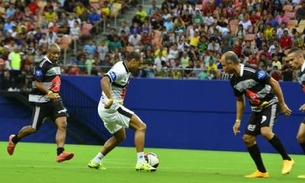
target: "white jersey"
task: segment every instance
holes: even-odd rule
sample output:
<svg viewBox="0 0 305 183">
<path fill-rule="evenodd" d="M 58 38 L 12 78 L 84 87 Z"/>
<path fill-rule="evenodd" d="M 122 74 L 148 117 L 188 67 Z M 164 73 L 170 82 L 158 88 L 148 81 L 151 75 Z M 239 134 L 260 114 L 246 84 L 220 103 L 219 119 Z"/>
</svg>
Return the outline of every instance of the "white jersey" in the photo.
<svg viewBox="0 0 305 183">
<path fill-rule="evenodd" d="M 127 87 L 129 82 L 131 73 L 129 72 L 127 67 L 123 61 L 119 61 L 104 75 L 107 76 L 110 78 L 111 86 L 111 94 L 114 100 L 115 101 L 119 102 L 123 102 L 126 92 Z M 103 91 L 101 99 L 103 100 L 107 99 L 107 97 Z"/>
</svg>

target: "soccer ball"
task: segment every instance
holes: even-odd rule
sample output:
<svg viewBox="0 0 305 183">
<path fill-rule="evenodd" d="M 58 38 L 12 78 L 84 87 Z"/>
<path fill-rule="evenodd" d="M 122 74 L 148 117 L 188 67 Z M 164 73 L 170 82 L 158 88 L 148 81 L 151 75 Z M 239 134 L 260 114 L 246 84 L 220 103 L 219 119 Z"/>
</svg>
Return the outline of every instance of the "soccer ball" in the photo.
<svg viewBox="0 0 305 183">
<path fill-rule="evenodd" d="M 146 162 L 152 166 L 152 167 L 157 168 L 159 165 L 159 159 L 155 153 L 151 152 L 147 153 L 146 152 L 144 156 L 146 161 Z"/>
</svg>

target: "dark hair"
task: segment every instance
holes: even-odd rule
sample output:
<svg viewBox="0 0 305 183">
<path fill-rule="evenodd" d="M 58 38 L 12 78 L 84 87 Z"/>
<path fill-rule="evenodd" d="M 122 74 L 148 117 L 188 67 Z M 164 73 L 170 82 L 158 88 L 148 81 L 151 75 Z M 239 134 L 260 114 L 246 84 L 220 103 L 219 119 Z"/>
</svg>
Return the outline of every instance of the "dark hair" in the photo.
<svg viewBox="0 0 305 183">
<path fill-rule="evenodd" d="M 303 54 L 303 51 L 299 48 L 293 48 L 288 51 L 288 55 L 292 53 L 294 53 L 298 55 Z"/>
<path fill-rule="evenodd" d="M 133 51 L 134 52 L 130 52 L 126 57 L 126 61 L 129 61 L 134 59 L 139 60 L 141 59 L 141 57 L 140 53 Z"/>
</svg>

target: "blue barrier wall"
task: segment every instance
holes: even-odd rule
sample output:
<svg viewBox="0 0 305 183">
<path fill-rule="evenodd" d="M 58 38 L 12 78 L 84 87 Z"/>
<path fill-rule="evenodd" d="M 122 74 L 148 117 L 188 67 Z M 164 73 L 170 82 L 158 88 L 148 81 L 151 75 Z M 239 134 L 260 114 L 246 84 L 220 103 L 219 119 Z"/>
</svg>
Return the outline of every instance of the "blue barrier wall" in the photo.
<svg viewBox="0 0 305 183">
<path fill-rule="evenodd" d="M 136 112 L 148 126 L 146 141 L 147 147 L 178 148 L 221 150 L 242 151 L 246 150 L 243 144 L 241 135 L 234 136 L 232 132 L 232 127 L 235 120 L 235 99 L 231 88 L 228 81 L 211 81 L 189 80 L 146 79 L 138 79 L 132 79 L 128 89 L 127 96 L 125 102 L 125 106 Z M 298 145 L 295 137 L 301 120 L 303 116 L 298 109 L 303 102 L 304 96 L 298 83 L 281 83 L 286 101 L 289 106 L 293 111 L 293 115 L 287 118 L 281 115 L 279 116 L 278 121 L 274 128 L 274 130 L 283 141 L 284 145 L 288 148 L 290 153 L 301 153 L 301 149 Z M 85 84 L 80 88 L 81 92 L 87 93 L 92 99 L 98 101 L 100 96 L 100 78 L 94 77 L 86 77 L 76 78 L 72 76 L 67 76 L 63 78 L 78 87 L 80 83 Z M 262 150 L 266 152 L 274 152 L 270 144 L 261 138 L 259 138 L 259 144 Z M 126 140 L 122 145 L 129 146 L 133 146 L 133 131 L 128 131 Z M 243 120 L 241 128 L 243 130 L 250 112 L 248 105 Z"/>
<path fill-rule="evenodd" d="M 235 120 L 235 99 L 231 88 L 228 81 L 211 81 L 189 80 L 146 79 L 132 79 L 128 89 L 125 106 L 137 113 L 148 126 L 146 141 L 146 147 L 152 147 L 171 148 L 194 149 L 219 150 L 240 151 L 246 151 L 242 141 L 242 135 L 235 136 L 232 132 L 232 127 Z M 299 85 L 296 83 L 281 83 L 287 104 L 293 111 L 293 115 L 287 118 L 280 115 L 276 124 L 274 130 L 280 137 L 290 153 L 302 153 L 295 138 L 300 122 L 304 116 L 297 110 L 304 101 L 304 97 Z M 64 76 L 63 81 L 77 86 L 78 90 L 72 92 L 81 92 L 86 94 L 97 103 L 101 93 L 99 77 L 86 77 Z M 269 143 L 259 137 L 259 145 L 262 151 L 267 152 L 275 152 Z M 126 146 L 133 146 L 133 132 L 128 129 L 126 141 L 121 145 Z M 243 131 L 246 121 L 249 116 L 250 109 L 247 105 L 241 128 Z M 96 105 L 92 107 L 96 111 Z"/>
</svg>

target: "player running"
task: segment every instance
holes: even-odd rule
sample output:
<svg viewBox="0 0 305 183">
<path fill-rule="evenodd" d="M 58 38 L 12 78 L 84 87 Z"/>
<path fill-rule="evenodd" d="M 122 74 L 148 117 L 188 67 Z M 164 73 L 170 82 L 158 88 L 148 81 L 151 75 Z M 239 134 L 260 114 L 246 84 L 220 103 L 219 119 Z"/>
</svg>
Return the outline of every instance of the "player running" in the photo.
<svg viewBox="0 0 305 183">
<path fill-rule="evenodd" d="M 89 162 L 88 167 L 98 169 L 104 170 L 102 163 L 103 158 L 121 142 L 126 138 L 125 128 L 129 128 L 135 131 L 134 141 L 137 153 L 137 162 L 135 168 L 138 171 L 142 170 L 150 172 L 156 171 L 156 168 L 153 167 L 146 162 L 144 156 L 144 148 L 146 128 L 146 124 L 133 112 L 123 106 L 123 101 L 125 96 L 126 90 L 127 85 L 128 85 L 131 73 L 135 73 L 139 69 L 141 62 L 141 55 L 136 52 L 132 52 L 127 55 L 126 61 L 121 61 L 116 63 L 105 75 L 101 80 L 102 95 L 98 107 L 98 113 L 100 117 L 103 121 L 104 125 L 113 136 L 105 142 L 100 152 Z"/>
</svg>

